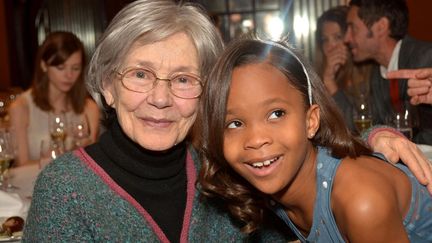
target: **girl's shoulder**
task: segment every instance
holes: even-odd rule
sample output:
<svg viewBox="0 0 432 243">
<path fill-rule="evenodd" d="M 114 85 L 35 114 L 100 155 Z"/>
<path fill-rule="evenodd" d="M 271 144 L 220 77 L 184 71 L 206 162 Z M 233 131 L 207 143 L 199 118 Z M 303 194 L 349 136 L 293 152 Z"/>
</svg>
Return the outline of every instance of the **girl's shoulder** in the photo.
<svg viewBox="0 0 432 243">
<path fill-rule="evenodd" d="M 349 231 L 348 225 L 362 228 L 367 232 L 370 227 L 384 227 L 385 221 L 392 220 L 402 219 L 405 211 L 408 210 L 411 196 L 411 184 L 409 178 L 399 169 L 389 163 L 374 157 L 368 156 L 361 156 L 355 159 L 349 158 L 343 159 L 339 168 L 335 175 L 333 189 L 331 196 L 333 212 L 338 225 L 346 225 L 345 231 Z"/>
<path fill-rule="evenodd" d="M 335 176 L 334 190 L 349 191 L 356 192 L 356 195 L 363 196 L 367 198 L 374 193 L 377 193 L 381 194 L 386 191 L 398 193 L 398 188 L 410 188 L 410 181 L 407 175 L 401 170 L 388 162 L 372 156 L 361 156 L 357 158 L 344 158 L 341 162 L 340 166 Z"/>
<path fill-rule="evenodd" d="M 13 102 L 10 105 L 8 109 L 11 110 L 17 110 L 22 111 L 26 109 L 28 109 L 29 104 L 28 103 L 28 96 L 27 92 L 31 92 L 29 90 L 17 96 Z"/>
</svg>

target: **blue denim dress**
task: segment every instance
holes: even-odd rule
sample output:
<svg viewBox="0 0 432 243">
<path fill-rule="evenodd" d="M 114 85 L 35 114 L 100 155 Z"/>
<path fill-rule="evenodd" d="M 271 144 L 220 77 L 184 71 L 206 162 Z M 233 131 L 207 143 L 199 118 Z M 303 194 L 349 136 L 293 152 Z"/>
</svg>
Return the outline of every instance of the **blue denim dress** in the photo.
<svg viewBox="0 0 432 243">
<path fill-rule="evenodd" d="M 304 237 L 301 233 L 288 217 L 284 210 L 282 205 L 272 202 L 270 204 L 272 209 L 292 230 L 302 242 L 320 242 L 324 243 L 335 242 L 345 242 L 339 231 L 331 209 L 331 193 L 334 179 L 336 172 L 341 160 L 331 157 L 327 149 L 320 147 L 318 148 L 317 165 L 317 199 L 314 206 L 314 211 L 312 227 L 308 236 Z M 420 184 L 406 166 L 400 163 L 395 165 L 409 176 L 412 186 L 412 195 L 410 208 L 403 222 L 410 241 L 414 243 L 432 242 L 432 197 L 428 192 L 425 187 Z M 378 157 L 383 159 L 382 155 L 376 155 Z"/>
</svg>

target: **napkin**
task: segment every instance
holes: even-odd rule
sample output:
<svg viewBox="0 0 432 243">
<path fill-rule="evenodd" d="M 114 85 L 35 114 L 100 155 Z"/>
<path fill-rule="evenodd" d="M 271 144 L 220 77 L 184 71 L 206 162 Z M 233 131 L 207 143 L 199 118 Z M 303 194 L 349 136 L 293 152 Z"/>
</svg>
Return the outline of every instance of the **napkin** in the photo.
<svg viewBox="0 0 432 243">
<path fill-rule="evenodd" d="M 0 218 L 5 218 L 13 216 L 19 216 L 25 218 L 29 208 L 29 203 L 21 199 L 19 195 L 15 193 L 11 193 L 0 190 Z"/>
<path fill-rule="evenodd" d="M 417 146 L 425 155 L 431 162 L 432 160 L 432 146 L 430 145 L 421 144 L 417 144 Z"/>
</svg>

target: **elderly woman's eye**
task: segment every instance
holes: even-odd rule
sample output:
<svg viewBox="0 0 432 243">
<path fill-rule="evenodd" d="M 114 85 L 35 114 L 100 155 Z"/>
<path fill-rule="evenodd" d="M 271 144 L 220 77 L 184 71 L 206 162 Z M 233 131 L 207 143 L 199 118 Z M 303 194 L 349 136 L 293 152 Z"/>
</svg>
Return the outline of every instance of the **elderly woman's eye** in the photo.
<svg viewBox="0 0 432 243">
<path fill-rule="evenodd" d="M 237 128 L 242 126 L 242 123 L 239 121 L 231 121 L 233 122 L 229 122 L 226 127 L 230 129 L 232 129 Z"/>
<path fill-rule="evenodd" d="M 147 71 L 141 70 L 136 70 L 135 75 L 133 75 L 137 78 L 143 79 L 148 77 L 147 73 L 145 72 Z"/>
<path fill-rule="evenodd" d="M 285 115 L 285 111 L 281 110 L 276 110 L 274 111 L 270 114 L 269 120 L 270 119 L 276 119 L 281 117 Z"/>
</svg>

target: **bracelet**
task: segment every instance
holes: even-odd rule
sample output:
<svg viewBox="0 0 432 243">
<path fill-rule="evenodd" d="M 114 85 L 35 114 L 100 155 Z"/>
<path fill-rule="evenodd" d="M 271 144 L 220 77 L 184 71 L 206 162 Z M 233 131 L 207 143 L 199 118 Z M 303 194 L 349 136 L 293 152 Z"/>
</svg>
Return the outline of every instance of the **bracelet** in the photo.
<svg viewBox="0 0 432 243">
<path fill-rule="evenodd" d="M 406 136 L 402 134 L 402 133 L 395 129 L 391 127 L 379 127 L 374 129 L 370 132 L 370 133 L 367 139 L 367 142 L 369 146 L 371 146 L 371 142 L 374 136 L 378 133 L 384 131 L 390 132 L 390 133 L 401 136 L 402 137 L 406 138 Z"/>
</svg>

